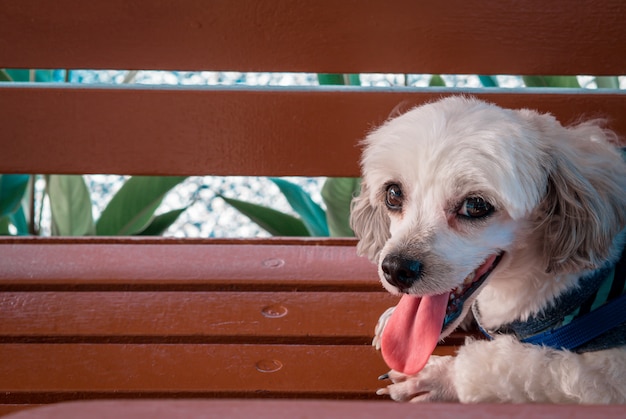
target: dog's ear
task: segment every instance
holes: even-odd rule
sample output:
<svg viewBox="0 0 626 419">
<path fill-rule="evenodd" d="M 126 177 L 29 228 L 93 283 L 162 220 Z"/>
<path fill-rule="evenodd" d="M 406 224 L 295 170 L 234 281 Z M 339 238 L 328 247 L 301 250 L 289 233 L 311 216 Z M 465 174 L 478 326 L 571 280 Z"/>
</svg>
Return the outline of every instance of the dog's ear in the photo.
<svg viewBox="0 0 626 419">
<path fill-rule="evenodd" d="M 619 153 L 609 141 L 615 134 L 602 129 L 597 122 L 584 123 L 573 127 L 565 128 L 554 121 L 546 133 L 544 124 L 543 133 L 552 137 L 547 146 L 548 159 L 546 168 L 548 175 L 546 196 L 539 206 L 538 219 L 540 236 L 542 240 L 547 272 L 559 273 L 573 272 L 600 267 L 607 259 L 616 257 L 613 242 L 617 234 L 624 228 L 626 215 L 626 167 Z"/>
<path fill-rule="evenodd" d="M 377 263 L 379 255 L 383 247 L 390 236 L 389 229 L 389 218 L 383 208 L 371 206 L 368 187 L 363 180 L 360 195 L 352 199 L 350 221 L 351 227 L 359 241 L 357 248 L 357 253 L 361 256 L 367 256 L 372 262 Z"/>
</svg>

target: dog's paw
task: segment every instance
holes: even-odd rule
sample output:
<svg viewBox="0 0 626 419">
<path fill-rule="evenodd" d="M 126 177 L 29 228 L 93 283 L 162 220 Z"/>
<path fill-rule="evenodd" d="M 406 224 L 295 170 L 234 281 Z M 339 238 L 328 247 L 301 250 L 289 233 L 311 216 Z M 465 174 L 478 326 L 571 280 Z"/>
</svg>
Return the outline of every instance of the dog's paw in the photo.
<svg viewBox="0 0 626 419">
<path fill-rule="evenodd" d="M 381 347 L 381 340 L 382 334 L 388 320 L 391 316 L 396 306 L 388 308 L 380 317 L 375 328 L 375 334 L 373 339 L 372 344 L 378 351 Z"/>
<path fill-rule="evenodd" d="M 422 371 L 415 375 L 408 376 L 393 370 L 381 378 L 387 378 L 391 380 L 392 384 L 378 390 L 377 395 L 389 395 L 394 401 L 429 402 L 453 402 L 458 401 L 458 396 L 453 384 L 451 376 L 453 366 L 454 358 L 450 356 L 431 356 L 427 364 Z"/>
</svg>

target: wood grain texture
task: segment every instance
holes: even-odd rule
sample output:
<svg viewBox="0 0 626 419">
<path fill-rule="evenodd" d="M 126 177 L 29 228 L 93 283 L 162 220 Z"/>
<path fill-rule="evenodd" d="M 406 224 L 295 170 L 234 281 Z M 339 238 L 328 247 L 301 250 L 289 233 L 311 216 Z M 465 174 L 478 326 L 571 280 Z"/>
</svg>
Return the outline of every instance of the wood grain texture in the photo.
<svg viewBox="0 0 626 419">
<path fill-rule="evenodd" d="M 376 378 L 388 370 L 379 352 L 369 345 L 312 345 L 228 344 L 0 344 L 0 356 L 9 362 L 0 363 L 0 403 L 46 403 L 70 399 L 130 397 L 232 397 L 237 395 L 251 397 L 285 396 L 297 397 L 311 396 L 326 397 L 333 393 L 338 398 L 376 398 L 375 391 L 382 383 Z M 455 348 L 447 346 L 438 348 L 435 353 L 441 355 L 451 354 Z"/>
<path fill-rule="evenodd" d="M 535 109 L 553 114 L 565 125 L 586 116 L 608 118 L 610 128 L 626 136 L 626 94 L 597 91 L 493 90 L 408 89 L 212 88 L 179 88 L 31 86 L 0 84 L 0 123 L 5 138 L 20 141 L 4 141 L 0 161 L 0 173 L 90 173 L 156 175 L 355 176 L 359 176 L 360 142 L 369 131 L 383 122 L 399 104 L 404 109 L 451 94 L 468 93 L 506 107 Z"/>
<path fill-rule="evenodd" d="M 132 239 L 115 244 L 68 244 L 63 240 L 52 243 L 42 244 L 13 242 L 0 245 L 0 289 L 49 289 L 60 290 L 91 289 L 124 290 L 142 288 L 180 290 L 217 290 L 230 291 L 239 289 L 263 291 L 273 291 L 303 289 L 358 291 L 378 291 L 382 289 L 374 266 L 367 259 L 358 257 L 354 246 L 222 244 L 154 244 L 132 245 Z"/>
<path fill-rule="evenodd" d="M 248 245 L 252 244 L 260 246 L 269 245 L 327 246 L 342 246 L 355 247 L 359 239 L 352 237 L 320 237 L 308 236 L 304 237 L 286 236 L 227 238 L 185 237 L 141 236 L 18 236 L 0 236 L 0 244 L 126 244 L 136 245 L 143 244 L 171 245 L 176 244 L 211 245 Z"/>
<path fill-rule="evenodd" d="M 266 392 L 285 393 L 373 393 L 379 384 L 377 377 L 388 370 L 379 354 L 372 346 L 330 345 L 274 345 L 148 344 L 142 345 L 120 344 L 1 344 L 0 358 L 13 361 L 0 363 L 0 399 L 4 402 L 18 399 L 17 393 L 87 393 L 100 394 L 149 393 L 182 397 L 184 393 L 205 395 Z"/>
<path fill-rule="evenodd" d="M 137 1 L 112 0 L 105 2 L 62 0 L 51 3 L 29 0 L 5 3 L 0 19 L 0 67 L 195 70 L 349 72 L 483 74 L 626 74 L 626 58 L 622 52 L 626 37 L 626 4 L 620 0 L 582 0 L 574 8 L 568 0 L 549 1 L 531 0 L 523 2 L 508 0 L 487 3 L 479 0 L 449 0 L 433 2 L 417 2 L 409 0 L 356 0 L 339 2 L 332 0 L 275 0 L 270 2 L 217 0 Z"/>
<path fill-rule="evenodd" d="M 372 341 L 375 325 L 381 313 L 397 303 L 398 299 L 381 289 L 381 292 L 162 292 L 155 291 L 125 292 L 6 292 L 0 293 L 0 336 L 0 341 L 33 341 L 42 340 L 65 341 L 104 341 L 219 342 L 237 341 L 242 342 L 261 341 L 265 342 L 330 341 L 330 339 L 347 340 L 367 345 Z"/>
<path fill-rule="evenodd" d="M 576 419 L 599 418 L 600 419 L 624 417 L 625 407 L 617 406 L 541 405 L 525 404 L 479 404 L 471 405 L 430 403 L 418 405 L 407 403 L 379 402 L 375 401 L 271 400 L 160 400 L 147 400 L 141 401 L 116 400 L 66 403 L 24 411 L 13 415 L 9 419 L 82 419 L 86 417 L 97 419 L 124 417 L 155 419 L 185 419 L 197 417 L 208 418 L 218 418 L 247 419 L 252 417 L 260 419 L 291 418 L 310 418 L 347 419 L 351 418 L 368 419 L 418 417 L 428 419 L 456 419 L 460 417 L 470 419 L 530 418 L 555 419 L 567 418 Z"/>
<path fill-rule="evenodd" d="M 0 363 L 0 404 L 12 411 L 12 404 L 28 405 L 80 399 L 158 397 L 295 397 L 376 398 L 375 391 L 381 384 L 376 378 L 388 370 L 379 354 L 370 344 L 378 316 L 398 299 L 382 290 L 372 264 L 356 256 L 354 242 L 332 241 L 325 245 L 317 241 L 283 244 L 268 240 L 245 244 L 173 243 L 169 240 L 108 238 L 93 241 L 72 239 L 6 239 L 0 246 L 0 359 L 11 361 Z M 437 355 L 452 355 L 465 336 L 456 333 L 435 350 Z"/>
</svg>

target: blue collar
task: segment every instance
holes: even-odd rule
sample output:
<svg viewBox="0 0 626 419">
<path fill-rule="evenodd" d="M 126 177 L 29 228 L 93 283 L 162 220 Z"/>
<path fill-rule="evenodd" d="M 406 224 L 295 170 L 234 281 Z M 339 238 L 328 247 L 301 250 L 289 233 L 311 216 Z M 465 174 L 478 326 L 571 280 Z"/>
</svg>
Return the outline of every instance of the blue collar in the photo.
<svg viewBox="0 0 626 419">
<path fill-rule="evenodd" d="M 608 266 L 593 272 L 580 279 L 579 286 L 561 295 L 548 307 L 525 321 L 515 321 L 488 332 L 480 325 L 480 314 L 477 301 L 473 305 L 472 310 L 482 332 L 491 339 L 493 334 L 507 334 L 514 335 L 522 342 L 545 346 L 557 349 L 565 349 L 577 352 L 587 352 L 606 349 L 626 345 L 626 255 L 624 250 L 620 259 L 615 266 Z"/>
</svg>

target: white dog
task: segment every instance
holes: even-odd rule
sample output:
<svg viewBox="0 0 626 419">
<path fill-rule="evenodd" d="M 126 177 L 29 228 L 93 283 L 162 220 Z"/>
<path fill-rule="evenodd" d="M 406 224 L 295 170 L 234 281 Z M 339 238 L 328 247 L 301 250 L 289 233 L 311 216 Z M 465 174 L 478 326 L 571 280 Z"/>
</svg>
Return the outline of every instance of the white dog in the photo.
<svg viewBox="0 0 626 419">
<path fill-rule="evenodd" d="M 390 120 L 367 136 L 362 161 L 362 192 L 353 202 L 351 225 L 359 239 L 358 252 L 376 262 L 384 288 L 403 297 L 396 308 L 381 317 L 375 340 L 391 370 L 387 376 L 393 383 L 378 391 L 398 401 L 626 403 L 626 297 L 624 293 L 624 263 L 620 261 L 626 238 L 626 169 L 614 133 L 601 128 L 598 120 L 565 128 L 552 117 L 527 110 L 508 110 L 471 98 L 451 97 L 413 109 Z M 468 340 L 455 357 L 430 356 L 437 342 L 452 332 L 471 311 L 490 340 Z"/>
</svg>

